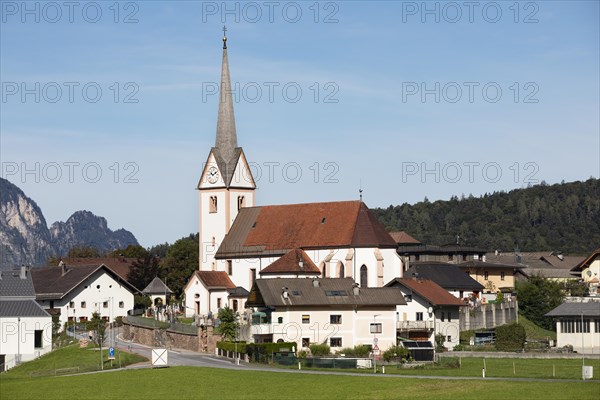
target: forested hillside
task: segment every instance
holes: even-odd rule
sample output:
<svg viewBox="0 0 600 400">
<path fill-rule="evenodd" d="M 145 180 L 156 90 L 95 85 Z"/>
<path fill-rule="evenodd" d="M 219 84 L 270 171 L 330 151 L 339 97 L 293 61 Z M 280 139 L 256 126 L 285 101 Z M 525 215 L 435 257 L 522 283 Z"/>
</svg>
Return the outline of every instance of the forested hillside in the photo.
<svg viewBox="0 0 600 400">
<path fill-rule="evenodd" d="M 422 202 L 412 205 L 406 203 L 398 206 L 391 206 L 386 209 L 372 209 L 389 230 L 403 230 L 426 244 L 442 244 L 456 242 L 456 234 L 460 235 L 461 244 L 485 248 L 491 251 L 497 249 L 510 252 L 517 244 L 521 251 L 538 251 L 553 250 L 573 254 L 586 254 L 600 246 L 600 179 L 590 179 L 584 182 L 576 182 L 551 185 L 542 184 L 524 189 L 519 189 L 508 192 L 496 192 L 478 197 L 453 197 L 448 201 Z"/>
</svg>

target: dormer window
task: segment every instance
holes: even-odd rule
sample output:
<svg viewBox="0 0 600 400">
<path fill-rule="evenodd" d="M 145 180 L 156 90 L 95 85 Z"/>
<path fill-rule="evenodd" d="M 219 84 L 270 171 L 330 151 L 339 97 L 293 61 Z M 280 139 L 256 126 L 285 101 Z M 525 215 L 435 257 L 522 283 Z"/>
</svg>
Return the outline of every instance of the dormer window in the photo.
<svg viewBox="0 0 600 400">
<path fill-rule="evenodd" d="M 326 217 L 323 217 L 321 221 L 321 224 L 324 224 L 326 221 Z"/>
</svg>

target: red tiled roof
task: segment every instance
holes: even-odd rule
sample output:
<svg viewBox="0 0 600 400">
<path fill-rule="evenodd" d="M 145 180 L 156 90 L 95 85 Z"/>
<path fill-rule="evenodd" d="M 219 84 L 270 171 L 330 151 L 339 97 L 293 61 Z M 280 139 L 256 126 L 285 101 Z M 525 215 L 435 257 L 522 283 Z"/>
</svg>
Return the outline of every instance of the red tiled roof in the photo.
<svg viewBox="0 0 600 400">
<path fill-rule="evenodd" d="M 201 280 L 205 287 L 210 288 L 217 288 L 232 289 L 236 287 L 229 277 L 225 271 L 196 271 L 195 273 L 197 277 Z"/>
<path fill-rule="evenodd" d="M 573 271 L 581 271 L 588 266 L 590 262 L 594 260 L 596 257 L 600 256 L 600 248 L 597 248 L 597 249 L 593 251 L 591 255 L 579 263 L 570 270 Z"/>
<path fill-rule="evenodd" d="M 132 265 L 136 260 L 135 258 L 115 257 L 101 257 L 99 258 L 63 258 L 62 260 L 66 265 L 67 267 L 74 266 L 74 267 L 81 266 L 99 266 L 103 264 L 108 267 L 120 277 L 126 281 L 128 278 L 129 271 Z M 55 268 L 58 265 L 54 265 Z"/>
<path fill-rule="evenodd" d="M 466 305 L 462 301 L 457 298 L 431 280 L 405 278 L 395 279 L 399 284 L 411 290 L 431 303 L 436 306 L 441 305 L 462 306 Z"/>
<path fill-rule="evenodd" d="M 421 242 L 413 237 L 407 233 L 403 231 L 399 231 L 397 232 L 389 232 L 390 236 L 393 238 L 396 243 L 401 244 L 421 244 Z"/>
<path fill-rule="evenodd" d="M 279 274 L 283 273 L 302 274 L 314 275 L 315 274 L 320 274 L 320 270 L 308 256 L 305 252 L 299 249 L 295 249 L 290 251 L 262 270 L 260 272 L 261 275 L 268 274 Z M 301 268 L 300 265 L 301 261 L 303 264 Z"/>
<path fill-rule="evenodd" d="M 371 213 L 366 205 L 360 201 L 346 201 L 342 202 L 314 203 L 253 207 L 241 209 L 230 231 L 225 238 L 217 253 L 217 258 L 237 257 L 267 253 L 283 253 L 296 248 L 379 247 L 395 248 L 396 244 L 379 220 Z"/>
</svg>

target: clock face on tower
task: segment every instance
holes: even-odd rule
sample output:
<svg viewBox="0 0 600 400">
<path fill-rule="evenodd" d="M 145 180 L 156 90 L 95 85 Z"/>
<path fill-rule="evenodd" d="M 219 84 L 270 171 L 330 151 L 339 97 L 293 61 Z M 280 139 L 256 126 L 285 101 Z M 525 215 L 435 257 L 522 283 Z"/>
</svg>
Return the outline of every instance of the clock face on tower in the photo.
<svg viewBox="0 0 600 400">
<path fill-rule="evenodd" d="M 213 166 L 212 166 L 208 169 L 207 174 L 207 179 L 209 183 L 213 184 L 217 182 L 219 178 L 219 172 L 217 168 Z"/>
</svg>

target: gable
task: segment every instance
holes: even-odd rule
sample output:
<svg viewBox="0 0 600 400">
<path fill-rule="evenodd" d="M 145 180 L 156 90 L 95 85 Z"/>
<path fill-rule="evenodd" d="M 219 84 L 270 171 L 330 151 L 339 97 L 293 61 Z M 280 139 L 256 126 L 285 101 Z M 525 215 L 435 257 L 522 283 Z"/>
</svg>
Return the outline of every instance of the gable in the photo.
<svg viewBox="0 0 600 400">
<path fill-rule="evenodd" d="M 225 182 L 223 177 L 223 173 L 220 167 L 215 154 L 215 149 L 211 149 L 199 181 L 196 189 L 206 189 L 223 187 L 225 186 Z M 215 175 L 217 178 L 215 182 L 211 182 L 212 178 L 211 175 L 215 172 L 213 171 L 217 171 Z"/>
<path fill-rule="evenodd" d="M 256 185 L 246 158 L 244 153 L 242 149 L 240 149 L 240 153 L 238 158 L 236 161 L 234 172 L 229 182 L 228 183 L 228 187 L 255 189 Z"/>
</svg>

